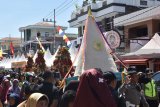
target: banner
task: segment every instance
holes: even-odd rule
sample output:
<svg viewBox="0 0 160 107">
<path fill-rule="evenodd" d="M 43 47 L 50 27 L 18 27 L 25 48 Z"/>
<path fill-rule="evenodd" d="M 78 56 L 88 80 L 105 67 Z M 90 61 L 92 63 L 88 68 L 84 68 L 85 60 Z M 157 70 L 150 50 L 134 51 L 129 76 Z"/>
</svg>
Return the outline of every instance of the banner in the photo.
<svg viewBox="0 0 160 107">
<path fill-rule="evenodd" d="M 27 64 L 26 61 L 23 61 L 19 62 L 12 62 L 11 67 L 14 68 L 24 68 L 26 65 Z"/>
</svg>

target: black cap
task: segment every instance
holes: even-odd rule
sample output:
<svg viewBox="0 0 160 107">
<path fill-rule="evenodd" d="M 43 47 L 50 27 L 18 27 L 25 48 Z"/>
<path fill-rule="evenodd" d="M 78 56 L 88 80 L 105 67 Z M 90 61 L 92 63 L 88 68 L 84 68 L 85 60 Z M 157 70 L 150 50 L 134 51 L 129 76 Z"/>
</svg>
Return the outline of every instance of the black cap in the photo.
<svg viewBox="0 0 160 107">
<path fill-rule="evenodd" d="M 127 75 L 137 74 L 135 73 L 137 73 L 136 68 L 131 68 L 133 67 L 127 69 L 127 72 L 128 70 Z"/>
<path fill-rule="evenodd" d="M 108 72 L 104 72 L 103 77 L 107 82 L 109 84 L 112 82 L 110 81 L 116 80 L 116 77 L 114 73 L 110 71 L 106 71 Z"/>
<path fill-rule="evenodd" d="M 146 68 L 145 72 L 148 73 L 152 70 L 150 68 Z"/>
<path fill-rule="evenodd" d="M 44 80 L 49 78 L 53 76 L 53 73 L 50 71 L 45 71 L 42 77 Z"/>
</svg>

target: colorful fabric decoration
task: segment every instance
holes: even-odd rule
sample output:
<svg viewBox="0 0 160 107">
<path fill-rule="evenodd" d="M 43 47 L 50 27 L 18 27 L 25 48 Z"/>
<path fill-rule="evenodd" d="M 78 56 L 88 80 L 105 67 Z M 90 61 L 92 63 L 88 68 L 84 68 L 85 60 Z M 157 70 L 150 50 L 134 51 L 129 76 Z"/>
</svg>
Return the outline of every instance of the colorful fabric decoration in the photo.
<svg viewBox="0 0 160 107">
<path fill-rule="evenodd" d="M 70 41 L 61 28 L 62 27 L 58 27 L 57 29 L 59 33 L 60 36 L 63 36 L 63 40 L 64 40 L 66 44 L 67 42 L 67 46 L 70 47 L 71 46 L 71 42 Z"/>
</svg>

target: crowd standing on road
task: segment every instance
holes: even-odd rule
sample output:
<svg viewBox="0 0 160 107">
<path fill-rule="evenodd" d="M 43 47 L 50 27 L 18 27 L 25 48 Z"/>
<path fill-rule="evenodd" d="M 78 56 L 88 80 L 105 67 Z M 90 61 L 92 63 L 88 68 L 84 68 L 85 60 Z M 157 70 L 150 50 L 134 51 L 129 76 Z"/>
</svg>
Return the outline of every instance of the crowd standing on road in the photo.
<svg viewBox="0 0 160 107">
<path fill-rule="evenodd" d="M 25 73 L 9 72 L 0 72 L 0 107 L 158 107 L 159 102 L 159 98 L 158 94 L 157 87 L 153 79 L 151 79 L 152 72 L 146 69 L 145 73 L 139 72 L 139 73 L 133 68 L 129 68 L 127 73 L 125 77 L 125 81 L 122 83 L 120 87 L 117 87 L 117 78 L 114 73 L 109 71 L 103 72 L 99 68 L 90 69 L 85 71 L 79 78 L 79 80 L 72 80 L 67 84 L 63 87 L 59 87 L 59 80 L 55 76 L 54 71 L 45 71 L 38 75 L 29 72 Z"/>
</svg>

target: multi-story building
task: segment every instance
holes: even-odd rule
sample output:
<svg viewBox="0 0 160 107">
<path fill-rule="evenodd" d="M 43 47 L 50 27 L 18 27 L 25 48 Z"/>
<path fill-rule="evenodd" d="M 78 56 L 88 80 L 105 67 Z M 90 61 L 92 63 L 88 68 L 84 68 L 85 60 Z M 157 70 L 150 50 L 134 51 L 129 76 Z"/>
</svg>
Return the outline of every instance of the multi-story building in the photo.
<svg viewBox="0 0 160 107">
<path fill-rule="evenodd" d="M 139 10 L 149 7 L 153 6 L 158 5 L 160 4 L 160 0 L 97 0 L 96 3 L 89 3 L 88 0 L 86 0 L 85 2 L 84 0 L 82 7 L 77 8 L 76 10 L 72 12 L 71 17 L 72 18 L 68 21 L 70 25 L 70 27 L 77 28 L 78 28 L 78 35 L 79 37 L 83 35 L 85 22 L 87 15 L 88 9 L 91 8 L 93 16 L 94 16 L 97 23 L 102 32 L 106 32 L 112 30 L 110 29 L 118 30 L 119 34 L 120 32 L 121 43 L 119 47 L 118 49 L 117 47 L 117 51 L 124 51 L 125 43 L 124 39 L 124 35 L 123 30 L 124 30 L 123 26 L 120 26 L 115 28 L 114 26 L 113 19 L 117 17 L 131 13 L 136 11 Z"/>
<path fill-rule="evenodd" d="M 124 27 L 125 43 L 125 51 L 130 54 L 121 56 L 123 57 L 122 58 L 127 64 L 131 66 L 132 65 L 136 66 L 136 69 L 140 71 L 145 71 L 146 67 L 148 67 L 154 71 L 159 71 L 160 69 L 160 63 L 159 58 L 154 52 L 155 49 L 158 53 L 159 47 L 157 47 L 156 44 L 158 44 L 158 46 L 160 46 L 156 39 L 155 38 L 151 38 L 157 33 L 160 32 L 160 6 L 158 5 L 159 6 L 154 6 L 138 11 L 122 16 L 114 19 L 114 25 L 117 27 L 122 26 Z M 139 55 L 137 55 L 137 50 L 138 52 L 140 48 L 141 51 Z M 147 52 L 154 53 L 149 55 Z M 148 42 L 152 39 L 153 41 L 153 42 Z M 147 54 L 150 57 L 146 57 Z M 130 60 L 125 60 L 125 59 L 129 59 Z M 150 43 L 150 45 L 145 45 L 148 44 L 149 44 Z M 156 43 L 153 43 L 154 41 Z"/>
<path fill-rule="evenodd" d="M 148 8 L 135 12 L 134 12 L 130 14 L 125 15 L 114 19 L 114 23 L 116 27 L 122 26 L 124 27 L 124 31 L 125 39 L 126 43 L 125 48 L 127 52 L 132 52 L 136 51 L 142 47 L 144 45 L 153 37 L 155 33 L 160 32 L 160 10 L 159 12 L 160 6 L 154 6 L 149 8 Z"/>
<path fill-rule="evenodd" d="M 21 33 L 21 37 L 25 38 L 23 40 L 23 47 L 25 52 L 29 52 L 29 50 L 34 50 L 34 52 L 36 51 L 38 47 L 38 43 L 36 39 L 37 35 L 40 38 L 41 42 L 45 49 L 49 48 L 52 51 L 50 52 L 55 52 L 56 48 L 57 50 L 58 45 L 63 44 L 64 44 L 63 37 L 62 37 L 58 35 L 58 31 L 56 30 L 57 26 L 55 27 L 54 28 L 54 23 L 51 21 L 49 21 L 43 20 L 43 22 L 35 23 L 37 24 L 29 25 L 24 27 L 20 27 L 19 30 Z M 75 34 L 66 34 L 71 40 L 76 38 L 78 36 Z M 60 26 L 64 32 L 68 28 L 66 27 Z"/>
<path fill-rule="evenodd" d="M 9 37 L 4 37 L 6 38 L 1 38 L 0 41 L 0 46 L 2 47 L 3 51 L 9 54 L 10 54 L 10 43 L 12 42 L 14 49 L 15 53 L 19 51 L 20 51 L 21 43 L 21 41 L 22 43 L 21 38 Z"/>
</svg>

